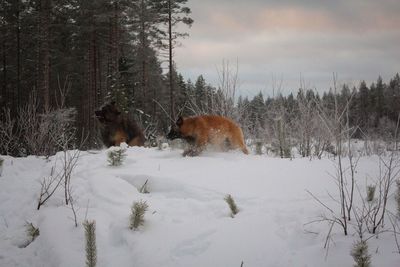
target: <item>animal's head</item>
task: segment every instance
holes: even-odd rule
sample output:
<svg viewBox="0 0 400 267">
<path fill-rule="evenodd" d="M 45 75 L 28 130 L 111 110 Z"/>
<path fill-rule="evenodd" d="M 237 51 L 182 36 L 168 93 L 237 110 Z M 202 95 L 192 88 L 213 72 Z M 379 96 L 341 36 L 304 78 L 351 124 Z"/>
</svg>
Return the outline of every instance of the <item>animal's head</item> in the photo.
<svg viewBox="0 0 400 267">
<path fill-rule="evenodd" d="M 167 139 L 172 140 L 183 137 L 181 132 L 181 128 L 183 124 L 184 120 L 182 117 L 179 117 L 175 124 L 170 127 L 170 130 L 168 134 L 167 135 Z"/>
<path fill-rule="evenodd" d="M 115 104 L 115 101 L 112 102 L 103 106 L 100 110 L 96 110 L 95 113 L 96 116 L 98 120 L 102 123 L 107 123 L 114 122 L 117 120 L 121 113 L 118 109 Z"/>
</svg>

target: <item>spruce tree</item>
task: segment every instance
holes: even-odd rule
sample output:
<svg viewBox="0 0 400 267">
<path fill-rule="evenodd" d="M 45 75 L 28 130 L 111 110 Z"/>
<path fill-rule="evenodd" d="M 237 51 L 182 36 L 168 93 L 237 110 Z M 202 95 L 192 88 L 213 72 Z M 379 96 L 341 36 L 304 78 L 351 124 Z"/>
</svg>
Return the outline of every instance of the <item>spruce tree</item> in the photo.
<svg viewBox="0 0 400 267">
<path fill-rule="evenodd" d="M 201 74 L 197 79 L 194 87 L 195 93 L 195 99 L 194 97 L 196 107 L 199 113 L 203 113 L 204 114 L 208 113 L 207 104 L 207 98 L 206 85 L 205 80 Z"/>
</svg>

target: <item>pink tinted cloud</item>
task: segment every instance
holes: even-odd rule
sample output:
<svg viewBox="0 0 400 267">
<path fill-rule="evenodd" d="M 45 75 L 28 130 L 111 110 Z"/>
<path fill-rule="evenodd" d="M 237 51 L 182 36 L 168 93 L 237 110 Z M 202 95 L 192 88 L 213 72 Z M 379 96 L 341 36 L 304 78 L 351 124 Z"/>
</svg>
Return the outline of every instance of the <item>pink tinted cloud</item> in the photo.
<svg viewBox="0 0 400 267">
<path fill-rule="evenodd" d="M 286 31 L 284 30 L 331 32 L 333 33 L 342 32 L 396 31 L 399 31 L 400 19 L 400 15 L 388 15 L 388 10 L 376 9 L 372 6 L 358 7 L 358 10 L 346 10 L 339 12 L 332 10 L 320 8 L 305 8 L 298 6 L 290 6 L 260 7 L 257 9 L 243 9 L 223 8 L 217 6 L 216 9 L 207 9 L 207 19 L 202 21 L 201 25 L 195 25 L 201 32 L 214 34 L 217 39 L 219 34 L 225 36 L 232 33 L 247 35 L 262 31 L 271 30 Z"/>
<path fill-rule="evenodd" d="M 399 71 L 400 54 L 398 52 L 398 44 L 400 40 L 400 18 L 394 8 L 384 7 L 377 4 L 365 4 L 363 0 L 359 2 L 347 1 L 343 7 L 334 5 L 330 7 L 320 6 L 306 7 L 297 5 L 270 6 L 264 4 L 256 6 L 218 5 L 219 2 L 193 11 L 195 23 L 190 31 L 190 37 L 182 42 L 184 46 L 176 50 L 178 67 L 191 78 L 204 73 L 207 79 L 215 80 L 216 70 L 222 59 L 239 60 L 242 87 L 255 87 L 253 83 L 259 83 L 258 89 L 265 86 L 265 75 L 273 73 L 283 77 L 286 83 L 297 85 L 300 72 L 318 85 L 318 81 L 330 83 L 333 71 L 346 78 L 373 80 L 379 75 L 390 77 Z"/>
</svg>

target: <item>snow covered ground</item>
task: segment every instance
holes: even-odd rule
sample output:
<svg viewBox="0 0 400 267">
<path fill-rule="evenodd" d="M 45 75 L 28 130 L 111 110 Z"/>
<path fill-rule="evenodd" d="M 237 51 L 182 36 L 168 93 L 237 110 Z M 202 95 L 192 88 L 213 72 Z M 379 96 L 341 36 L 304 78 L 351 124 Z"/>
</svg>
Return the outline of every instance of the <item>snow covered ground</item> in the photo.
<svg viewBox="0 0 400 267">
<path fill-rule="evenodd" d="M 127 157 L 123 165 L 118 167 L 108 166 L 106 150 L 83 152 L 71 180 L 75 202 L 78 212 L 79 227 L 75 228 L 71 209 L 63 203 L 63 188 L 59 188 L 55 195 L 38 211 L 36 209 L 41 179 L 49 174 L 58 154 L 48 161 L 39 157 L 15 158 L 4 156 L 4 169 L 0 181 L 0 267 L 21 266 L 25 267 L 48 266 L 85 266 L 85 241 L 82 223 L 85 218 L 96 221 L 96 230 L 98 261 L 97 266 L 178 267 L 239 267 L 243 261 L 243 267 L 280 266 L 352 266 L 351 248 L 357 237 L 354 228 L 350 226 L 350 236 L 345 237 L 337 226 L 333 229 L 329 252 L 323 248 L 329 228 L 327 223 L 306 224 L 326 212 L 305 190 L 310 191 L 338 212 L 340 207 L 327 194 L 337 196 L 336 184 L 329 174 L 335 171 L 332 159 L 313 160 L 298 158 L 292 160 L 276 158 L 269 156 L 244 155 L 238 152 L 225 153 L 207 152 L 198 157 L 181 157 L 182 150 L 139 148 L 128 148 Z M 373 266 L 400 266 L 400 256 L 396 251 L 395 241 L 391 233 L 384 233 L 369 240 L 369 247 Z M 366 181 L 378 176 L 378 159 L 374 157 L 365 157 L 360 159 L 357 175 L 359 188 L 365 188 Z M 135 231 L 128 229 L 131 204 L 140 200 L 146 201 L 149 207 L 145 217 L 145 225 Z M 25 230 L 27 221 L 40 228 L 40 236 L 26 248 L 19 248 L 27 242 Z M 239 213 L 232 219 L 224 197 L 231 193 L 239 209 Z M 149 194 L 143 194 L 138 191 L 147 179 Z M 391 195 L 389 206 L 394 208 L 394 199 Z"/>
</svg>

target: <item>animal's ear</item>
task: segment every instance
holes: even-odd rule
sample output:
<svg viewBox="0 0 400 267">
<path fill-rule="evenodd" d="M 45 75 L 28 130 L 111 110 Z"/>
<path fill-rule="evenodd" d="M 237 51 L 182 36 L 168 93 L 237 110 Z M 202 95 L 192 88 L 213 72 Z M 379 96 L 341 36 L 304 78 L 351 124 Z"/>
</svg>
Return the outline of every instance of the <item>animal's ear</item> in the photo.
<svg viewBox="0 0 400 267">
<path fill-rule="evenodd" d="M 112 100 L 110 104 L 113 106 L 115 106 L 116 103 L 117 102 L 113 100 L 113 102 Z"/>
<path fill-rule="evenodd" d="M 176 124 L 179 128 L 183 123 L 183 118 L 180 116 L 176 122 Z"/>
</svg>

